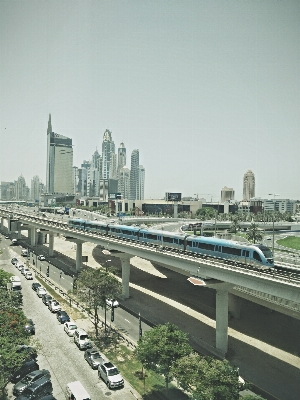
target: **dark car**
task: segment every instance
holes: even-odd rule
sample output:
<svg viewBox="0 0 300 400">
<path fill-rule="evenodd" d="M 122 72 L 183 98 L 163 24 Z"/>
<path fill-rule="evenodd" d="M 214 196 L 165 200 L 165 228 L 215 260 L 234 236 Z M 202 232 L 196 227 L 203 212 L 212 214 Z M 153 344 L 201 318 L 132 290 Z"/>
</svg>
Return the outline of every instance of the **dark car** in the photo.
<svg viewBox="0 0 300 400">
<path fill-rule="evenodd" d="M 48 306 L 50 300 L 52 300 L 52 296 L 48 294 L 44 294 L 43 296 L 42 294 L 42 302 L 46 305 Z"/>
<path fill-rule="evenodd" d="M 31 372 L 39 369 L 39 366 L 34 359 L 32 359 L 24 362 L 20 368 L 12 374 L 10 380 L 12 383 L 16 383 L 19 381 L 29 373 Z"/>
<path fill-rule="evenodd" d="M 50 379 L 51 375 L 49 371 L 44 369 L 40 370 L 36 370 L 28 374 L 22 379 L 14 385 L 13 390 L 13 395 L 16 396 L 20 395 L 24 390 L 35 382 L 42 378 L 46 376 Z"/>
<path fill-rule="evenodd" d="M 12 258 L 11 262 L 14 266 L 17 262 L 18 264 L 18 259 L 16 258 Z"/>
<path fill-rule="evenodd" d="M 34 335 L 35 333 L 35 325 L 32 320 L 33 319 L 27 319 L 25 326 L 25 330 L 30 334 Z"/>
<path fill-rule="evenodd" d="M 69 316 L 66 312 L 67 311 L 59 310 L 56 314 L 58 321 L 62 324 L 66 322 L 69 322 L 70 321 L 70 317 Z"/>
<path fill-rule="evenodd" d="M 19 345 L 17 348 L 16 352 L 24 355 L 24 358 L 27 360 L 36 360 L 37 356 L 37 352 L 36 349 L 30 346 L 24 345 Z"/>
<path fill-rule="evenodd" d="M 52 395 L 48 395 L 46 396 L 45 396 L 39 399 L 40 400 L 56 400 L 56 398 Z"/>
<path fill-rule="evenodd" d="M 97 349 L 93 348 L 91 349 L 87 349 L 84 354 L 84 357 L 85 359 L 90 365 L 93 369 L 97 369 L 99 365 L 103 363 L 104 361 Z"/>
<path fill-rule="evenodd" d="M 15 400 L 35 400 L 40 399 L 40 398 L 49 394 L 52 394 L 53 390 L 52 384 L 50 378 L 46 376 L 45 376 L 33 383 L 24 390 L 23 393 L 18 396 Z"/>
<path fill-rule="evenodd" d="M 37 282 L 33 282 L 32 285 L 32 289 L 35 291 L 37 291 L 37 288 L 42 286 L 41 285 L 41 284 Z"/>
</svg>

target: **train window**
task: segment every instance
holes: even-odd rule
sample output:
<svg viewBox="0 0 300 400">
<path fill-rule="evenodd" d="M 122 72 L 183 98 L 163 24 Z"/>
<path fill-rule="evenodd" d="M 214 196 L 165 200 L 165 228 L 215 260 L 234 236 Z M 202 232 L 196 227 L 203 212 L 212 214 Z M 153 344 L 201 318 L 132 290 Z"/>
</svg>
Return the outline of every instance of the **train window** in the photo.
<svg viewBox="0 0 300 400">
<path fill-rule="evenodd" d="M 250 253 L 249 250 L 242 250 L 242 255 L 243 257 L 247 257 L 248 258 Z"/>
<path fill-rule="evenodd" d="M 158 239 L 157 235 L 148 233 L 146 237 L 151 240 L 158 240 Z"/>
<path fill-rule="evenodd" d="M 222 248 L 222 252 L 228 254 L 232 255 L 241 256 L 241 250 L 239 249 L 234 248 L 230 247 L 227 247 L 223 246 Z"/>
<path fill-rule="evenodd" d="M 193 245 L 192 241 L 187 241 L 187 246 L 193 247 L 191 246 Z"/>
<path fill-rule="evenodd" d="M 253 253 L 253 258 L 258 261 L 261 262 L 262 261 L 260 256 L 255 250 Z"/>
<path fill-rule="evenodd" d="M 180 239 L 179 238 L 179 243 L 180 245 L 184 245 L 184 240 Z"/>
<path fill-rule="evenodd" d="M 214 251 L 214 245 L 206 243 L 200 242 L 199 241 L 198 246 L 199 248 L 207 250 Z"/>
<path fill-rule="evenodd" d="M 173 238 L 168 237 L 164 236 L 163 239 L 164 242 L 169 243 L 173 243 Z"/>
</svg>

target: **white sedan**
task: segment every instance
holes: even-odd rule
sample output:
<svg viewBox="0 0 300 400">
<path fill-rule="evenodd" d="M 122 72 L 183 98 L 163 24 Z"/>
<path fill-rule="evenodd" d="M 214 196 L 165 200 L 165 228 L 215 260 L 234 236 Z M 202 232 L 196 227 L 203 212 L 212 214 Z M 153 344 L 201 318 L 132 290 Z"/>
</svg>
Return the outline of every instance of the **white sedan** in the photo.
<svg viewBox="0 0 300 400">
<path fill-rule="evenodd" d="M 69 336 L 74 336 L 75 330 L 77 329 L 77 325 L 72 321 L 68 321 L 70 322 L 65 322 L 64 325 L 64 330 L 68 335 Z"/>
<path fill-rule="evenodd" d="M 50 300 L 48 306 L 49 310 L 53 313 L 57 312 L 57 311 L 61 310 L 61 307 L 59 303 L 55 300 Z"/>
</svg>

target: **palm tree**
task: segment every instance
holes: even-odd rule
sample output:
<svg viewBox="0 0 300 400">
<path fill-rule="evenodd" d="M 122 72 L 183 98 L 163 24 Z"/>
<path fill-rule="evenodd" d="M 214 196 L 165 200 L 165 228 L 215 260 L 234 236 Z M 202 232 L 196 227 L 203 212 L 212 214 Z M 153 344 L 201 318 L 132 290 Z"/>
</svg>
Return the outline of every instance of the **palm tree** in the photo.
<svg viewBox="0 0 300 400">
<path fill-rule="evenodd" d="M 263 235 L 260 228 L 259 228 L 258 224 L 252 223 L 251 224 L 246 233 L 246 236 L 248 240 L 254 243 L 262 240 Z"/>
</svg>

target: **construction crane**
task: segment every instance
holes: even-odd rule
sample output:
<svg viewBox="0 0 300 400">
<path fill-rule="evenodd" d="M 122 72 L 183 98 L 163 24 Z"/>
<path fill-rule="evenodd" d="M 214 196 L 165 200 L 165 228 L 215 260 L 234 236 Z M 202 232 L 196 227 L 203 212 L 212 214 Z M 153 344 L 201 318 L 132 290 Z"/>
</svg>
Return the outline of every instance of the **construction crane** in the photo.
<svg viewBox="0 0 300 400">
<path fill-rule="evenodd" d="M 211 194 L 203 194 L 199 193 L 201 194 L 197 193 L 193 195 L 196 196 L 197 202 L 199 199 L 199 195 L 206 196 L 211 196 L 211 203 L 212 201 L 213 195 Z"/>
</svg>

